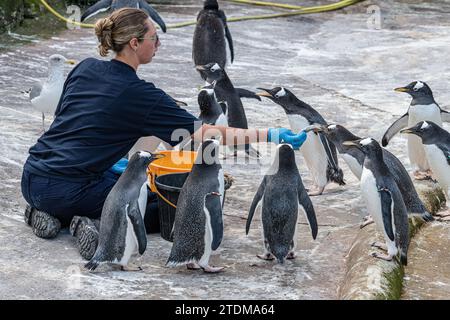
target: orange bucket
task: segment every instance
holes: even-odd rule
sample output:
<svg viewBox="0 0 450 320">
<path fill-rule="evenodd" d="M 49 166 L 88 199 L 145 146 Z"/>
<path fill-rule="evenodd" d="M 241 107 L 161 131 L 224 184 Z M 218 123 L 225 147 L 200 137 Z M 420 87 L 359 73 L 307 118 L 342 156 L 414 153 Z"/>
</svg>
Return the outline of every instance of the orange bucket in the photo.
<svg viewBox="0 0 450 320">
<path fill-rule="evenodd" d="M 165 199 L 159 192 L 155 184 L 155 180 L 157 176 L 168 174 L 181 173 L 185 173 L 191 171 L 197 155 L 197 152 L 191 151 L 166 150 L 157 153 L 165 155 L 165 157 L 151 162 L 147 169 L 147 173 L 150 187 L 151 191 L 157 193 L 165 201 L 171 205 L 171 206 L 176 207 L 172 203 Z"/>
</svg>

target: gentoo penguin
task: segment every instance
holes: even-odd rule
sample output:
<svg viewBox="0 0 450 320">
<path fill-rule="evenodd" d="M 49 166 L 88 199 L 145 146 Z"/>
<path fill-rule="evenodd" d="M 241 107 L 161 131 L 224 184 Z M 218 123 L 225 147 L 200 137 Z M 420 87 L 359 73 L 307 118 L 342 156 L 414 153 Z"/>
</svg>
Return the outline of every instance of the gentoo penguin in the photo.
<svg viewBox="0 0 450 320">
<path fill-rule="evenodd" d="M 373 217 L 377 227 L 384 235 L 386 246 L 375 242 L 371 245 L 388 251 L 386 256 L 375 252 L 371 254 L 374 257 L 389 261 L 400 252 L 400 260 L 403 265 L 407 265 L 407 253 L 409 244 L 408 221 L 407 211 L 400 191 L 389 169 L 384 161 L 382 149 L 376 140 L 369 138 L 353 141 L 347 141 L 342 144 L 359 148 L 365 155 L 363 169 L 360 183 L 362 195 L 366 203 L 369 214 Z"/>
<path fill-rule="evenodd" d="M 73 65 L 76 61 L 67 59 L 63 55 L 55 54 L 49 57 L 48 68 L 48 78 L 42 83 L 38 83 L 33 86 L 28 93 L 29 93 L 29 98 L 33 106 L 42 113 L 42 123 L 43 129 L 45 132 L 45 113 L 49 113 L 54 114 L 60 99 L 63 89 L 65 79 L 64 74 L 64 65 L 67 64 Z"/>
<path fill-rule="evenodd" d="M 400 190 L 408 213 L 412 215 L 420 215 L 424 221 L 429 221 L 434 220 L 433 216 L 429 213 L 420 198 L 408 173 L 399 159 L 387 150 L 383 148 L 382 150 L 384 160 Z M 338 151 L 345 161 L 354 175 L 360 180 L 362 174 L 365 155 L 360 149 L 344 145 L 343 142 L 359 140 L 362 139 L 352 133 L 344 127 L 340 125 L 331 124 L 327 126 L 319 126 L 316 130 L 322 131 L 327 137 L 336 147 Z"/>
<path fill-rule="evenodd" d="M 218 63 L 221 68 L 225 69 L 228 61 L 232 63 L 234 59 L 234 54 L 232 37 L 227 25 L 225 13 L 220 9 L 217 0 L 206 0 L 204 3 L 204 8 L 198 13 L 196 27 L 194 32 L 193 43 L 193 52 L 192 50 L 193 60 L 195 65 L 205 65 L 212 62 Z M 204 80 L 206 80 L 205 74 L 200 73 Z"/>
<path fill-rule="evenodd" d="M 343 171 L 339 168 L 336 150 L 335 146 L 327 139 L 325 135 L 319 132 L 317 133 L 310 131 L 307 139 L 300 150 L 305 160 L 307 166 L 313 178 L 316 190 L 310 192 L 309 195 L 313 196 L 322 194 L 325 187 L 329 182 L 335 182 L 341 185 L 345 185 Z M 311 106 L 300 100 L 290 91 L 282 87 L 277 87 L 273 89 L 269 89 L 257 88 L 264 91 L 256 94 L 266 97 L 283 107 L 287 115 L 291 128 L 293 132 L 298 132 L 311 125 L 315 124 L 328 125 L 323 117 L 314 109 Z"/>
<path fill-rule="evenodd" d="M 285 258 L 292 259 L 295 257 L 296 236 L 299 204 L 303 210 L 309 223 L 312 233 L 313 240 L 317 235 L 318 229 L 314 207 L 304 187 L 296 164 L 294 151 L 289 144 L 280 144 L 277 148 L 277 152 L 269 173 L 265 175 L 253 199 L 249 212 L 246 225 L 246 234 L 248 234 L 252 219 L 257 206 L 262 198 L 262 212 L 261 216 L 262 222 L 265 251 L 263 255 L 257 255 L 260 259 L 269 260 L 277 259 L 278 263 L 283 264 Z"/>
<path fill-rule="evenodd" d="M 218 140 L 208 139 L 200 147 L 193 168 L 183 186 L 178 199 L 173 230 L 173 245 L 166 265 L 171 267 L 186 264 L 189 270 L 201 268 L 207 273 L 221 272 L 224 268 L 209 266 L 210 251 L 218 249 L 223 237 L 223 227 L 222 210 L 224 190 L 224 174 L 218 157 L 219 149 L 219 144 Z"/>
<path fill-rule="evenodd" d="M 424 82 L 416 81 L 405 87 L 396 88 L 395 91 L 400 92 L 405 92 L 412 96 L 412 100 L 407 113 L 393 123 L 387 130 L 383 136 L 381 145 L 386 146 L 395 134 L 404 128 L 412 126 L 421 121 L 432 121 L 441 126 L 443 121 L 450 122 L 450 113 L 441 109 L 439 105 L 435 102 L 432 91 L 428 85 Z M 425 154 L 423 146 L 419 138 L 413 135 L 409 135 L 407 144 L 408 146 L 408 154 L 411 165 L 414 170 L 414 174 L 417 179 L 423 179 L 430 175 L 429 171 L 430 167 Z"/>
<path fill-rule="evenodd" d="M 233 85 L 225 70 L 220 67 L 218 63 L 210 63 L 205 65 L 197 65 L 195 68 L 205 75 L 207 83 L 211 83 L 215 82 L 214 89 L 218 101 L 224 101 L 227 106 L 227 116 L 228 126 L 230 127 L 248 129 L 248 124 L 244 108 L 240 97 L 240 93 Z M 260 154 L 249 145 L 245 145 L 246 152 L 258 158 Z M 261 99 L 256 94 L 255 96 Z"/>
<path fill-rule="evenodd" d="M 226 102 L 219 103 L 214 92 L 214 84 L 210 84 L 212 85 L 204 86 L 200 91 L 198 95 L 198 101 L 200 112 L 199 119 L 204 123 L 214 125 L 228 126 L 227 113 L 227 107 Z"/>
<path fill-rule="evenodd" d="M 132 156 L 127 167 L 114 186 L 106 198 L 101 215 L 98 246 L 93 257 L 84 267 L 90 270 L 94 270 L 102 263 L 111 263 L 121 265 L 123 270 L 137 271 L 141 268 L 128 265 L 129 260 L 137 251 L 142 255 L 146 249 L 147 241 L 146 232 L 144 224 L 144 218 L 147 200 L 147 178 L 146 169 L 151 162 L 165 156 L 158 154 L 152 154 L 143 151 L 139 151 Z"/>
<path fill-rule="evenodd" d="M 155 9 L 145 0 L 101 0 L 96 3 L 87 9 L 81 17 L 82 22 L 87 19 L 96 15 L 101 12 L 107 11 L 111 9 L 111 11 L 115 11 L 122 8 L 135 8 L 140 9 L 146 12 L 152 20 L 156 22 L 159 25 L 163 32 L 166 32 L 166 26 L 163 20 Z"/>
<path fill-rule="evenodd" d="M 433 122 L 431 121 L 421 121 L 414 126 L 401 131 L 402 133 L 413 134 L 421 138 L 426 154 L 429 163 L 435 177 L 446 195 L 447 203 L 449 203 L 450 199 L 449 195 L 450 189 L 450 133 Z M 447 212 L 443 214 L 438 214 L 441 216 L 450 216 L 450 210 L 447 210 Z"/>
</svg>

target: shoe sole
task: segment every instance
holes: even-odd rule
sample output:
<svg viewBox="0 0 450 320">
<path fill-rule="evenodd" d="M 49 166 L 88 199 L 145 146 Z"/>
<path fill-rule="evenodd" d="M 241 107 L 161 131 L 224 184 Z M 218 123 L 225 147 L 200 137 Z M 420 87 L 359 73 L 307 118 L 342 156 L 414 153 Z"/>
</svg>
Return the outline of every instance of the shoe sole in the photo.
<svg viewBox="0 0 450 320">
<path fill-rule="evenodd" d="M 29 216 L 33 230 L 34 234 L 40 238 L 49 239 L 53 238 L 57 236 L 61 228 L 61 223 L 55 218 L 46 213 L 41 212 L 33 208 Z"/>
</svg>

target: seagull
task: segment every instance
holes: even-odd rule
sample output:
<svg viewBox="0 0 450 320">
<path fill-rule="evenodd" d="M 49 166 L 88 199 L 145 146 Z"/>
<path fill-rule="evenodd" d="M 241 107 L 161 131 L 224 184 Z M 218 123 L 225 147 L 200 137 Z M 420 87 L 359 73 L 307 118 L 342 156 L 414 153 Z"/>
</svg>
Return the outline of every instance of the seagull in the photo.
<svg viewBox="0 0 450 320">
<path fill-rule="evenodd" d="M 74 65 L 76 61 L 67 59 L 63 56 L 58 54 L 54 54 L 49 57 L 48 78 L 42 83 L 35 84 L 29 91 L 29 98 L 33 107 L 42 112 L 42 122 L 44 133 L 45 131 L 45 113 L 50 113 L 54 114 L 61 96 L 65 79 L 64 76 L 64 64 Z"/>
</svg>

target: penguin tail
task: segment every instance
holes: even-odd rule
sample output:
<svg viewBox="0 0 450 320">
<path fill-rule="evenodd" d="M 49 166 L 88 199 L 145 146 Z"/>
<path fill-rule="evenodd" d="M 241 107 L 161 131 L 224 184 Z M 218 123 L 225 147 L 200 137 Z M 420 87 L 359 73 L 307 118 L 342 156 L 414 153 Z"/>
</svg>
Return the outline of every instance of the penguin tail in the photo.
<svg viewBox="0 0 450 320">
<path fill-rule="evenodd" d="M 284 264 L 284 257 L 277 257 L 277 262 L 282 265 Z"/>
<path fill-rule="evenodd" d="M 400 261 L 402 265 L 407 266 L 407 253 L 403 250 L 401 250 L 400 255 Z"/>
<path fill-rule="evenodd" d="M 345 185 L 344 176 L 342 169 L 338 167 L 332 168 L 334 167 L 328 166 L 327 171 L 327 177 L 328 177 L 330 181 L 334 182 L 340 185 Z"/>
<path fill-rule="evenodd" d="M 433 216 L 427 211 L 425 211 L 421 214 L 421 218 L 426 222 L 430 222 L 435 220 Z"/>
<path fill-rule="evenodd" d="M 99 265 L 100 264 L 99 261 L 93 258 L 94 259 L 91 259 L 87 264 L 86 263 L 84 267 L 90 271 L 94 271 Z"/>
</svg>

